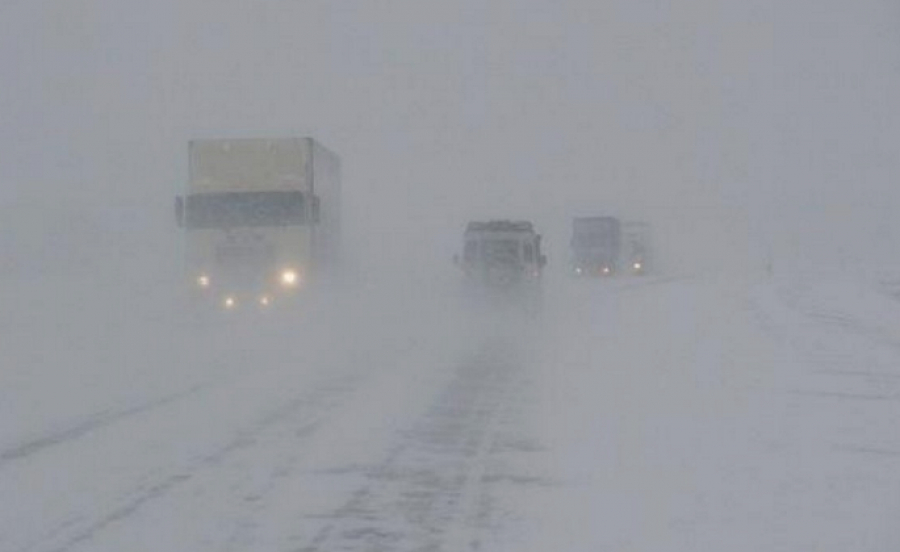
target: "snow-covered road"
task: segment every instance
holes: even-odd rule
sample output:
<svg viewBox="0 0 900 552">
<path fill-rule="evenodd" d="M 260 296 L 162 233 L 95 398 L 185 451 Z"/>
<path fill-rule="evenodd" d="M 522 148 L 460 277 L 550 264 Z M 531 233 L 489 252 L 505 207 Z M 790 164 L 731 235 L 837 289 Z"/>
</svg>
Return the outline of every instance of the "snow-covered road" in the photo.
<svg viewBox="0 0 900 552">
<path fill-rule="evenodd" d="M 319 304 L 285 316 L 243 317 L 217 323 L 175 320 L 147 308 L 138 315 L 102 316 L 78 328 L 32 340 L 49 322 L 38 313 L 18 324 L 5 323 L 0 413 L 0 549 L 19 552 L 153 550 L 396 551 L 799 550 L 895 551 L 900 544 L 900 477 L 900 304 L 872 286 L 804 278 L 758 279 L 715 277 L 604 281 L 548 281 L 542 315 L 524 320 L 515 312 L 471 312 L 433 290 L 407 289 L 401 302 L 361 294 L 342 300 L 338 315 Z"/>
</svg>

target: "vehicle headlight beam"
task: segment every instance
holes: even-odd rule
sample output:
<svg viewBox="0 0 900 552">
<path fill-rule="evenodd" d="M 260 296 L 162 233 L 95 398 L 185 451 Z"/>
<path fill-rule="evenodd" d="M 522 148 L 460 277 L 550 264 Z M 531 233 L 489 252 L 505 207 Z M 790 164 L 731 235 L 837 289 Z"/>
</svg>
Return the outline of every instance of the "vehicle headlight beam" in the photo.
<svg viewBox="0 0 900 552">
<path fill-rule="evenodd" d="M 293 287 L 297 286 L 300 282 L 300 275 L 296 270 L 292 269 L 286 269 L 281 273 L 280 278 L 281 284 L 285 287 Z"/>
</svg>

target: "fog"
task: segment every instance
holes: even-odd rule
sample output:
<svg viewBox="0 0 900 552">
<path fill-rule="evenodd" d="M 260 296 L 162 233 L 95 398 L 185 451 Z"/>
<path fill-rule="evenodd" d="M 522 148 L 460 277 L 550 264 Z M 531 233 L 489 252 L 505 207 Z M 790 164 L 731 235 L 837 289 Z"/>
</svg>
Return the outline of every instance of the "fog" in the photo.
<svg viewBox="0 0 900 552">
<path fill-rule="evenodd" d="M 4 217 L 36 226 L 26 238 L 47 230 L 46 219 L 75 218 L 115 227 L 162 258 L 176 237 L 170 223 L 171 199 L 186 179 L 186 141 L 192 137 L 313 135 L 343 156 L 348 232 L 357 244 L 381 235 L 377 257 L 408 256 L 411 235 L 422 239 L 415 251 L 430 263 L 446 260 L 465 220 L 487 216 L 531 218 L 546 230 L 556 256 L 565 255 L 567 218 L 575 213 L 614 212 L 657 223 L 674 265 L 718 265 L 730 257 L 757 262 L 761 247 L 789 260 L 808 255 L 823 263 L 834 262 L 835 250 L 857 262 L 886 258 L 897 234 L 890 207 L 899 197 L 893 182 L 898 121 L 893 91 L 897 84 L 897 6 L 889 1 L 869 1 L 847 6 L 840 2 L 722 3 L 695 0 L 681 5 L 575 2 L 561 6 L 463 2 L 437 6 L 411 2 L 364 3 L 298 2 L 5 2 L 2 7 L 2 74 Z M 22 243 L 6 234 L 5 249 Z M 62 206 L 82 214 L 53 213 Z"/>
<path fill-rule="evenodd" d="M 529 0 L 482 2 L 263 0 L 50 0 L 0 2 L 0 308 L 7 421 L 0 439 L 0 479 L 4 465 L 114 418 L 237 382 L 255 389 L 245 406 L 219 425 L 222 435 L 267 405 L 288 401 L 335 365 L 339 380 L 372 377 L 361 367 L 385 369 L 382 398 L 400 394 L 405 376 L 424 391 L 440 389 L 450 368 L 481 354 L 485 343 L 503 343 L 555 394 L 546 403 L 564 410 L 562 395 L 584 398 L 580 384 L 656 384 L 648 375 L 555 381 L 537 367 L 597 364 L 598 347 L 623 346 L 610 364 L 652 364 L 661 378 L 667 353 L 692 345 L 706 351 L 698 379 L 722 356 L 724 366 L 780 365 L 788 358 L 767 341 L 813 343 L 816 337 L 763 337 L 713 328 L 739 311 L 739 293 L 760 310 L 751 316 L 775 334 L 797 321 L 779 305 L 861 319 L 890 339 L 895 316 L 868 284 L 900 279 L 898 270 L 900 137 L 900 4 L 892 0 L 764 2 L 577 0 L 556 4 Z M 205 318 L 184 306 L 183 236 L 175 224 L 173 201 L 187 185 L 189 139 L 312 136 L 342 157 L 344 280 L 296 312 L 262 320 Z M 472 313 L 459 303 L 460 272 L 453 264 L 468 220 L 533 220 L 548 255 L 543 317 L 522 321 L 518 310 Z M 652 290 L 636 298 L 629 282 L 589 287 L 568 278 L 572 216 L 609 215 L 651 223 L 656 259 Z M 29 550 L 89 548 L 103 521 L 59 539 L 9 531 L 45 504 L 36 499 L 18 516 L 7 515 L 0 525 L 0 548 Z M 794 379 L 766 374 L 734 378 L 744 387 L 794 385 Z M 197 450 L 178 449 L 188 459 L 223 445 L 196 423 Z M 122 488 L 95 474 L 70 481 L 72 488 L 108 484 L 110 496 Z M 416 405 L 399 401 L 384 419 L 412 419 Z M 543 430 L 573 419 L 544 405 Z M 796 545 L 822 521 L 805 518 L 788 542 Z M 685 402 L 713 386 L 707 380 L 696 389 L 675 385 Z M 144 464 L 124 462 L 122 481 L 140 478 Z M 241 401 L 224 392 L 199 413 Z M 813 284 L 797 275 L 832 274 L 839 283 Z M 302 376 L 284 385 L 290 363 L 306 363 Z M 180 465 L 154 448 L 145 463 L 149 474 L 158 458 Z M 357 451 L 337 447 L 332 457 L 352 463 Z M 372 397 L 355 411 L 378 420 Z M 789 430 L 818 429 L 812 413 Z M 7 511 L 18 487 L 6 487 L 0 486 Z M 60 505 L 47 529 L 70 514 Z M 580 475 L 584 461 L 559 462 Z M 698 346 L 715 337 L 738 345 Z M 866 348 L 845 335 L 847 352 Z M 663 287 L 669 280 L 693 282 L 675 290 Z M 873 507 L 877 521 L 896 509 Z M 894 354 L 881 342 L 878 363 Z M 415 363 L 433 367 L 417 380 Z M 853 308 L 832 297 L 859 297 Z M 682 405 L 673 398 L 655 410 Z M 765 421 L 749 414 L 747 427 Z M 585 305 L 602 305 L 602 316 Z"/>
</svg>

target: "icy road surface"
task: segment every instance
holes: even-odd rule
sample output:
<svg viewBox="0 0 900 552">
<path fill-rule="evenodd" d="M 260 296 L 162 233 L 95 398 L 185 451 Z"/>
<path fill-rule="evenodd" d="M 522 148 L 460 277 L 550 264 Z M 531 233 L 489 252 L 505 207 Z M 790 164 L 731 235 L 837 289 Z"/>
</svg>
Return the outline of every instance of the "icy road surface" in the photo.
<svg viewBox="0 0 900 552">
<path fill-rule="evenodd" d="M 225 320 L 174 320 L 150 308 L 100 315 L 78 322 L 78 297 L 60 305 L 18 305 L 31 315 L 3 322 L 0 399 L 0 550 L 15 552 L 112 551 L 531 551 L 897 551 L 900 540 L 900 304 L 873 286 L 802 279 L 744 281 L 710 278 L 548 282 L 542 315 L 526 321 L 510 312 L 468 312 L 454 300 L 409 292 L 400 306 L 352 296 L 338 315 L 311 304 L 304 313 Z"/>
</svg>

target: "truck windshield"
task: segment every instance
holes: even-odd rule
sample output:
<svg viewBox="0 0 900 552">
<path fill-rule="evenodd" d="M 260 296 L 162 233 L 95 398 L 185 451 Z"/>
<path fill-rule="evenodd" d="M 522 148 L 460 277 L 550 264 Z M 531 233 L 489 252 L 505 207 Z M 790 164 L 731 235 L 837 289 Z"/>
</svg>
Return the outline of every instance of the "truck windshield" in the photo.
<svg viewBox="0 0 900 552">
<path fill-rule="evenodd" d="M 607 233 L 602 231 L 600 232 L 580 232 L 575 234 L 573 238 L 573 246 L 585 248 L 605 248 L 612 247 L 615 241 L 613 233 Z"/>
<path fill-rule="evenodd" d="M 498 240 L 491 239 L 483 241 L 483 249 L 485 261 L 489 263 L 504 264 L 515 264 L 519 262 L 519 242 L 515 240 Z"/>
<path fill-rule="evenodd" d="M 282 226 L 301 225 L 306 222 L 303 192 L 293 191 L 268 191 L 264 192 L 227 192 L 195 194 L 187 197 L 185 222 L 187 228 L 220 228 Z"/>
</svg>

